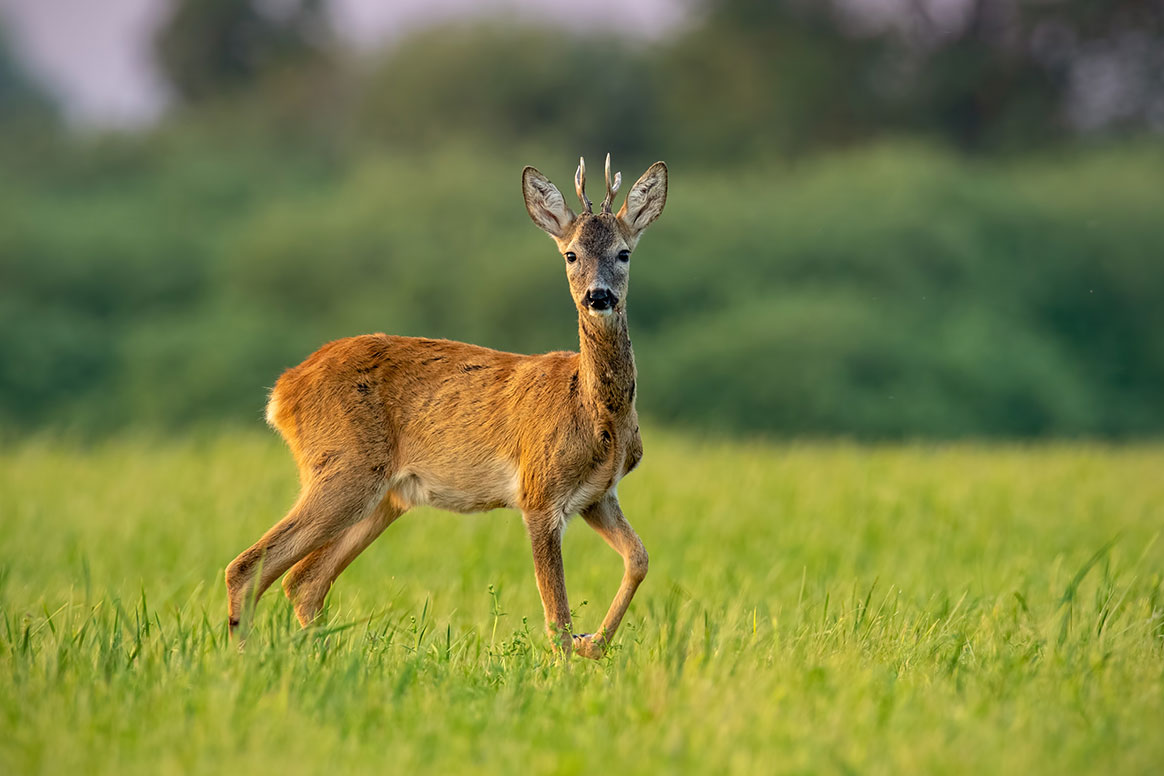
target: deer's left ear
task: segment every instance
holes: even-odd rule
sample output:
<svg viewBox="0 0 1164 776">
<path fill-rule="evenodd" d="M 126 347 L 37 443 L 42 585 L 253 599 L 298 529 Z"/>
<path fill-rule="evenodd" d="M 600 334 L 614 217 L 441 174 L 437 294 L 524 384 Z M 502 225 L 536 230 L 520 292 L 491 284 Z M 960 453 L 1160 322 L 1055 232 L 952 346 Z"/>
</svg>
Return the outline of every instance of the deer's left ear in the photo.
<svg viewBox="0 0 1164 776">
<path fill-rule="evenodd" d="M 647 227 L 656 220 L 663 210 L 667 198 L 668 186 L 668 172 L 666 164 L 660 161 L 652 165 L 631 188 L 623 205 L 618 214 L 619 219 L 629 232 L 635 241 Z"/>
<path fill-rule="evenodd" d="M 561 193 L 546 177 L 533 167 L 528 166 L 523 169 L 522 182 L 524 200 L 530 216 L 536 225 L 556 239 L 564 238 L 575 219 L 575 215 L 566 204 Z"/>
</svg>

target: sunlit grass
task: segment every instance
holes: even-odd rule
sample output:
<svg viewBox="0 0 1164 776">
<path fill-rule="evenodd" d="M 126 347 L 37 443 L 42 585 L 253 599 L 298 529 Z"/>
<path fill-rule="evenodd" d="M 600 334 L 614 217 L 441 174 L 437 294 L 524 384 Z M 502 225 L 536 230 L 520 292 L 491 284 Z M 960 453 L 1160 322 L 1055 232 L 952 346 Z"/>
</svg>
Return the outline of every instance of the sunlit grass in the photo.
<svg viewBox="0 0 1164 776">
<path fill-rule="evenodd" d="M 284 450 L 270 436 L 223 433 L 175 443 L 128 438 L 87 449 L 42 439 L 11 446 L 0 462 L 0 772 L 194 773 L 249 769 L 261 772 L 592 772 L 1151 773 L 1164 761 L 1164 519 L 1164 447 L 876 446 L 707 443 L 648 431 L 644 466 L 619 487 L 625 510 L 651 551 L 651 570 L 611 656 L 599 663 L 556 664 L 546 645 L 527 542 L 515 513 L 466 517 L 419 509 L 396 524 L 340 578 L 321 627 L 301 633 L 277 587 L 260 602 L 257 629 L 241 656 L 225 640 L 222 568 L 284 511 L 295 495 L 294 471 Z M 573 522 L 565 540 L 568 581 L 579 629 L 594 628 L 617 586 L 622 563 L 581 521 Z"/>
</svg>

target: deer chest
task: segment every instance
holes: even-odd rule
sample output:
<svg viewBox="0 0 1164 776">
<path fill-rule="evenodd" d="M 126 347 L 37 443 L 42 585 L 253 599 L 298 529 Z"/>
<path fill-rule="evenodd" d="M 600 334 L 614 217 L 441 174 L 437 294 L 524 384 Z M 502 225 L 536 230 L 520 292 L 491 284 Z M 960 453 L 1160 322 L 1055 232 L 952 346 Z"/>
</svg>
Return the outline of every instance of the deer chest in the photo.
<svg viewBox="0 0 1164 776">
<path fill-rule="evenodd" d="M 581 475 L 565 498 L 562 509 L 565 515 L 573 515 L 599 500 L 608 493 L 614 490 L 622 477 L 636 467 L 642 456 L 642 446 L 637 427 L 622 434 L 612 433 L 608 430 L 599 432 L 594 452 L 589 462 L 581 467 Z"/>
</svg>

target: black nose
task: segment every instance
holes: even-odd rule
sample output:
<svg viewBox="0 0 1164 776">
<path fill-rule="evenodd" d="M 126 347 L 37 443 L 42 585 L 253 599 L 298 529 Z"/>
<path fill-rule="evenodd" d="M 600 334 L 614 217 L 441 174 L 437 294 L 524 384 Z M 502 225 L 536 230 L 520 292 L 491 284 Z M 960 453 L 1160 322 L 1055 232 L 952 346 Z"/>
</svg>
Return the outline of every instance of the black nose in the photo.
<svg viewBox="0 0 1164 776">
<path fill-rule="evenodd" d="M 599 310 L 604 310 L 615 307 L 619 299 L 612 293 L 607 288 L 589 290 L 584 299 L 584 304 L 592 309 Z"/>
</svg>

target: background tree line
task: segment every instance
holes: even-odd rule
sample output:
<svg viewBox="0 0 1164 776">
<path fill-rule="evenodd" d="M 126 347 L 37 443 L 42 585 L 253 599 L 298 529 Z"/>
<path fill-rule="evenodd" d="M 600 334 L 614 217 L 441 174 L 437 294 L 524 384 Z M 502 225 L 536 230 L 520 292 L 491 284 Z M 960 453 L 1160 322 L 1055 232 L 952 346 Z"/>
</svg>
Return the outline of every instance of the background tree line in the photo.
<svg viewBox="0 0 1164 776">
<path fill-rule="evenodd" d="M 318 1 L 269 5 L 248 0 L 184 0 L 157 38 L 158 56 L 179 102 L 159 128 L 140 135 L 78 137 L 57 126 L 51 105 L 0 50 L 0 424 L 19 431 L 54 425 L 96 431 L 214 421 L 258 422 L 266 386 L 325 339 L 366 331 L 446 336 L 524 352 L 573 346 L 575 326 L 554 249 L 526 219 L 516 181 L 522 164 L 533 162 L 567 188 L 574 154 L 613 151 L 617 167 L 632 176 L 656 158 L 667 158 L 676 180 L 667 212 L 634 261 L 631 314 L 643 385 L 640 410 L 656 420 L 732 432 L 893 436 L 1141 435 L 1164 430 L 1164 263 L 1164 152 L 1154 129 L 1164 122 L 1164 3 L 970 0 L 959 6 L 913 2 L 873 16 L 864 3 L 719 1 L 694 6 L 688 25 L 657 43 L 501 22 L 432 27 L 375 56 L 357 55 L 340 46 Z"/>
</svg>

